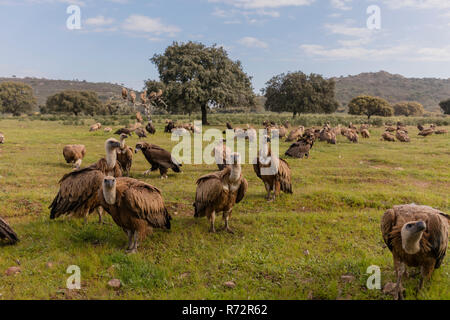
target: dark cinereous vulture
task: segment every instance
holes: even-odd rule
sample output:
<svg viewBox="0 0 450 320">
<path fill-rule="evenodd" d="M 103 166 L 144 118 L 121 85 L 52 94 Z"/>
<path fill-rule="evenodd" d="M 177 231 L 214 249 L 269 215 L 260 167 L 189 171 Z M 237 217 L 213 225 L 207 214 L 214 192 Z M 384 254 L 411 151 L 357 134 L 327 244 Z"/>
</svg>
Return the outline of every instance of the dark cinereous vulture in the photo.
<svg viewBox="0 0 450 320">
<path fill-rule="evenodd" d="M 120 145 L 121 145 L 119 149 L 117 149 L 117 160 L 121 167 L 124 175 L 128 176 L 129 175 L 133 160 L 133 149 L 125 144 L 125 140 L 128 136 L 125 134 L 121 134 L 120 137 Z"/>
<path fill-rule="evenodd" d="M 174 123 L 172 122 L 174 121 L 168 120 L 164 130 L 165 133 L 170 133 L 172 132 L 172 128 L 173 130 L 175 127 Z"/>
<path fill-rule="evenodd" d="M 123 229 L 128 236 L 128 243 L 127 252 L 133 253 L 137 250 L 140 240 L 144 239 L 148 233 L 152 231 L 152 228 L 161 228 L 170 229 L 171 225 L 170 222 L 171 218 L 165 206 L 161 193 L 159 189 L 146 183 L 130 178 L 124 178 L 104 177 L 102 183 L 102 187 L 98 192 L 99 203 L 111 216 L 116 224 Z"/>
<path fill-rule="evenodd" d="M 14 244 L 19 241 L 19 239 L 17 235 L 5 220 L 0 217 L 0 239 L 9 241 L 12 244 Z"/>
<path fill-rule="evenodd" d="M 149 174 L 149 172 L 154 171 L 159 169 L 162 178 L 167 178 L 168 169 L 172 169 L 173 171 L 178 173 L 181 172 L 180 167 L 183 165 L 179 163 L 172 157 L 171 153 L 156 145 L 143 142 L 139 142 L 135 148 L 135 154 L 140 150 L 142 151 L 147 161 L 151 164 L 151 168 L 143 174 Z"/>
<path fill-rule="evenodd" d="M 314 134 L 311 132 L 307 132 L 295 143 L 293 143 L 285 153 L 285 155 L 296 158 L 300 158 L 300 159 L 304 157 L 308 158 L 309 157 L 309 153 L 314 144 L 315 138 Z"/>
<path fill-rule="evenodd" d="M 225 222 L 225 231 L 233 233 L 229 226 L 229 222 L 234 204 L 240 202 L 243 198 L 248 188 L 248 181 L 243 177 L 241 172 L 240 155 L 235 153 L 230 156 L 231 164 L 221 171 L 205 175 L 201 177 L 197 180 L 197 186 L 195 200 L 193 205 L 195 209 L 194 217 L 198 218 L 206 216 L 210 222 L 210 232 L 215 232 L 214 222 L 216 213 L 223 212 L 223 218 Z"/>
<path fill-rule="evenodd" d="M 153 134 L 157 133 L 156 132 L 156 130 L 153 124 L 152 120 L 148 121 L 148 122 L 145 128 L 146 129 L 148 133 Z"/>
<path fill-rule="evenodd" d="M 271 150 L 269 144 L 267 143 L 262 146 L 261 154 L 257 157 L 255 165 L 253 164 L 254 171 L 258 177 L 263 181 L 267 192 L 267 200 L 275 200 L 280 193 L 280 190 L 286 193 L 292 194 L 291 169 L 286 161 L 277 157 L 271 155 Z M 272 164 L 272 161 L 276 161 L 277 163 Z M 273 195 L 271 198 L 271 193 L 273 190 Z"/>
<path fill-rule="evenodd" d="M 63 155 L 67 163 L 73 163 L 75 168 L 79 169 L 81 166 L 82 160 L 84 157 L 86 153 L 86 149 L 84 145 L 66 145 L 63 149 Z"/>
<path fill-rule="evenodd" d="M 430 279 L 434 269 L 439 268 L 444 259 L 448 244 L 448 234 L 449 216 L 440 211 L 430 207 L 411 204 L 405 205 L 395 206 L 384 213 L 381 223 L 381 229 L 384 241 L 389 249 L 393 253 L 394 266 L 397 276 L 397 282 L 395 296 L 398 299 L 403 299 L 403 292 L 401 284 L 401 280 L 407 266 L 421 268 L 421 278 L 419 286 L 419 291 L 423 286 L 424 280 Z"/>
<path fill-rule="evenodd" d="M 94 164 L 84 169 L 76 170 L 64 175 L 60 182 L 60 188 L 58 193 L 49 207 L 51 209 L 50 214 L 50 219 L 58 218 L 59 216 L 66 215 L 85 218 L 85 222 L 88 216 L 97 208 L 97 192 L 101 186 L 103 175 L 109 175 L 119 177 L 123 174 L 120 165 L 117 161 L 117 151 L 120 147 L 120 142 L 114 139 L 108 139 L 105 144 L 106 154 L 106 158 L 102 158 Z M 100 208 L 99 213 L 99 222 L 102 222 L 102 211 Z"/>
<path fill-rule="evenodd" d="M 127 128 L 121 128 L 114 132 L 114 134 L 119 135 L 123 134 L 127 134 L 129 136 L 133 135 L 132 134 L 132 130 L 131 130 Z"/>
</svg>

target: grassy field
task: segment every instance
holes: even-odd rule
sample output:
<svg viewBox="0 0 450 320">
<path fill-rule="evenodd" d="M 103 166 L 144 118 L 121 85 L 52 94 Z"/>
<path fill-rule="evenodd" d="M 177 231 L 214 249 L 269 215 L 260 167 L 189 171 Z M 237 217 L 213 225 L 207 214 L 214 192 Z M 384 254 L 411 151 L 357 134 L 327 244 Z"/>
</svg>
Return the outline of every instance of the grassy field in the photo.
<svg viewBox="0 0 450 320">
<path fill-rule="evenodd" d="M 388 249 L 384 248 L 379 225 L 381 216 L 386 209 L 396 204 L 414 203 L 429 205 L 450 213 L 450 135 L 418 137 L 416 127 L 410 127 L 411 144 L 380 142 L 381 128 L 371 128 L 372 138 L 356 144 L 349 143 L 344 137 L 339 137 L 337 146 L 317 142 L 307 160 L 288 159 L 293 172 L 294 195 L 283 195 L 273 203 L 266 202 L 264 186 L 254 173 L 251 165 L 244 165 L 243 173 L 249 182 L 249 191 L 242 203 L 235 205 L 231 225 L 236 234 L 221 232 L 209 234 L 207 219 L 194 219 L 192 204 L 195 192 L 195 179 L 217 168 L 211 165 L 185 165 L 181 174 L 170 173 L 168 180 L 160 180 L 158 172 L 144 178 L 143 173 L 149 167 L 141 152 L 135 156 L 131 176 L 161 188 L 173 220 L 171 232 L 157 230 L 143 242 L 137 255 L 125 255 L 126 235 L 108 218 L 109 225 L 99 225 L 93 215 L 88 224 L 72 219 L 50 220 L 48 207 L 58 190 L 58 179 L 72 168 L 61 157 L 64 144 L 85 143 L 88 152 L 82 165 L 88 165 L 104 155 L 104 141 L 112 135 L 101 132 L 90 133 L 87 126 L 62 125 L 59 121 L 32 121 L 0 120 L 0 131 L 6 135 L 6 143 L 0 146 L 0 215 L 8 220 L 22 239 L 16 246 L 0 246 L 0 299 L 392 299 L 381 291 L 366 289 L 367 268 L 374 264 L 381 268 L 383 284 L 394 280 L 392 257 Z M 404 281 L 407 299 L 450 299 L 450 259 L 447 255 L 441 268 L 435 272 L 431 281 L 416 297 L 415 290 L 418 280 L 413 278 Z M 72 264 L 81 268 L 82 289 L 66 290 L 67 269 Z M 169 150 L 174 144 L 158 123 L 158 133 L 146 139 Z M 121 279 L 123 286 L 118 290 L 109 289 L 107 282 L 113 278 Z M 5 269 L 19 264 L 22 272 L 14 276 L 5 276 Z M 233 289 L 223 286 L 228 280 L 237 284 Z M 126 142 L 133 146 L 139 140 L 134 136 Z M 280 149 L 284 153 L 288 146 L 284 141 Z M 223 224 L 220 217 L 215 223 Z"/>
</svg>

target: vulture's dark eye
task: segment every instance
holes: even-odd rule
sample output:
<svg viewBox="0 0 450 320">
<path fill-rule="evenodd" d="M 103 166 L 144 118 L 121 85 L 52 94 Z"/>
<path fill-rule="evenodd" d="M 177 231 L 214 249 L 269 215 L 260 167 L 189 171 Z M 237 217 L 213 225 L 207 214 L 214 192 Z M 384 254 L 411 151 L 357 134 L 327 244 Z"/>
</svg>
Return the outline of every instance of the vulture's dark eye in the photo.
<svg viewBox="0 0 450 320">
<path fill-rule="evenodd" d="M 410 225 L 409 223 L 407 226 L 408 229 L 412 227 L 411 223 Z"/>
</svg>

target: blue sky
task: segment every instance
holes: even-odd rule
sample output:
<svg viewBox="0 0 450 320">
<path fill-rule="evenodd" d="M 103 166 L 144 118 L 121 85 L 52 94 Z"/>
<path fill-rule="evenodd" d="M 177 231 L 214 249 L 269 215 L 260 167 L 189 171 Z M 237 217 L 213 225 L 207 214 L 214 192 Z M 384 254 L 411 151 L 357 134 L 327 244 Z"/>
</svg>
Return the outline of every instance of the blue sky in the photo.
<svg viewBox="0 0 450 320">
<path fill-rule="evenodd" d="M 155 79 L 159 76 L 148 58 L 161 52 L 174 41 L 199 41 L 207 45 L 218 44 L 227 49 L 231 58 L 241 60 L 245 70 L 252 77 L 255 91 L 259 91 L 270 77 L 283 72 L 300 70 L 307 73 L 319 73 L 329 77 L 384 70 L 410 77 L 427 77 L 450 78 L 450 0 L 218 0 L 28 0 L 0 0 L 0 76 L 27 76 L 122 83 L 138 90 L 142 88 L 144 79 Z M 66 26 L 67 8 L 72 3 L 81 8 L 81 30 L 69 30 Z M 367 9 L 371 4 L 380 7 L 381 30 L 370 30 L 367 26 Z"/>
</svg>

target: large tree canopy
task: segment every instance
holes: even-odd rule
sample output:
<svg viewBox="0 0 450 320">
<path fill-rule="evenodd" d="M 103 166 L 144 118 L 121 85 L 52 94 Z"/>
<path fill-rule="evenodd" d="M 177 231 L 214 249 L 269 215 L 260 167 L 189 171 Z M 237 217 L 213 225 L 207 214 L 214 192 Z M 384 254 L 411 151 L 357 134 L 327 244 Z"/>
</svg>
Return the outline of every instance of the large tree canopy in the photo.
<svg viewBox="0 0 450 320">
<path fill-rule="evenodd" d="M 292 112 L 294 117 L 300 113 L 331 113 L 335 112 L 339 105 L 335 98 L 335 83 L 333 79 L 328 80 L 317 74 L 313 74 L 307 75 L 302 72 L 293 72 L 295 73 L 282 74 L 275 76 L 266 83 L 266 88 L 262 90 L 266 99 L 265 106 L 267 110 L 278 112 Z"/>
<path fill-rule="evenodd" d="M 4 82 L 0 84 L 0 112 L 7 113 L 11 113 L 15 116 L 32 111 L 32 110 L 36 105 L 36 100 L 33 94 L 32 88 L 28 85 L 24 83 L 18 82 Z"/>
<path fill-rule="evenodd" d="M 165 50 L 164 54 L 155 54 L 151 60 L 157 67 L 161 81 L 165 88 L 164 99 L 168 106 L 169 112 L 176 113 L 181 112 L 190 114 L 201 109 L 203 124 L 207 124 L 207 111 L 209 107 L 216 107 L 223 108 L 233 106 L 247 107 L 255 105 L 255 95 L 252 89 L 250 77 L 243 71 L 240 61 L 232 61 L 222 47 L 207 47 L 200 43 L 191 42 L 185 43 L 174 43 Z M 155 86 L 155 81 L 148 81 L 147 85 L 149 93 Z"/>
<path fill-rule="evenodd" d="M 100 101 L 96 93 L 91 91 L 69 91 L 63 91 L 47 98 L 46 106 L 40 110 L 43 113 L 72 113 L 76 115 L 82 114 L 89 115 L 93 115 L 97 113 L 103 113 L 105 112 L 103 104 Z"/>
<path fill-rule="evenodd" d="M 390 105 L 387 101 L 381 98 L 364 95 L 361 95 L 351 100 L 348 106 L 349 110 L 349 114 L 358 115 L 366 115 L 370 119 L 372 115 L 384 116 L 388 117 L 389 116 L 393 116 L 394 112 L 393 108 Z"/>
<path fill-rule="evenodd" d="M 440 105 L 440 107 L 444 113 L 445 114 L 450 114 L 450 99 L 440 102 L 439 107 Z"/>
<path fill-rule="evenodd" d="M 397 116 L 422 116 L 424 113 L 424 109 L 423 105 L 418 102 L 412 101 L 407 101 L 405 102 L 401 102 L 397 103 L 393 106 L 394 110 L 394 114 Z"/>
</svg>

